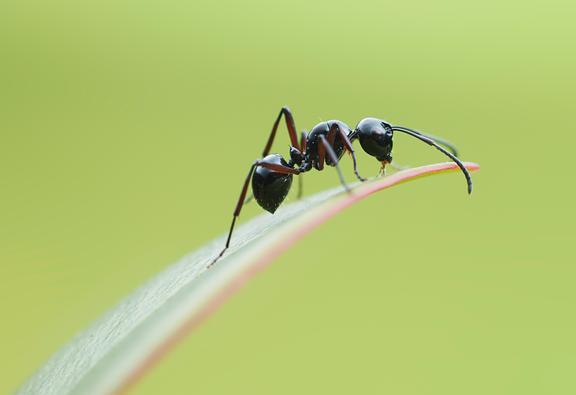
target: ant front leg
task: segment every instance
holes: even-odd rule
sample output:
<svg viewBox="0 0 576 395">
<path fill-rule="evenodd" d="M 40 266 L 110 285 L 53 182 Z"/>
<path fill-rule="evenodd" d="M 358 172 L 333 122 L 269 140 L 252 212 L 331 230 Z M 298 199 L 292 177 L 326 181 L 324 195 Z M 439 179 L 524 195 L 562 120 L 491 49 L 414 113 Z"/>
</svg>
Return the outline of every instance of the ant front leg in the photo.
<svg viewBox="0 0 576 395">
<path fill-rule="evenodd" d="M 347 192 L 352 193 L 348 186 L 345 180 L 341 170 L 338 163 L 339 163 L 338 159 L 332 147 L 327 138 L 323 135 L 319 135 L 319 138 L 322 144 L 318 144 L 318 156 L 319 170 L 322 170 L 324 165 L 325 157 L 326 153 L 334 164 L 341 182 Z"/>
<path fill-rule="evenodd" d="M 266 157 L 270 151 L 275 138 L 276 132 L 278 128 L 282 115 L 284 115 L 289 134 L 290 139 L 292 147 L 298 148 L 302 152 L 301 148 L 298 143 L 296 128 L 293 116 L 289 108 L 284 106 L 280 111 L 273 125 L 269 138 L 265 147 L 263 151 L 262 157 Z"/>
<path fill-rule="evenodd" d="M 227 249 L 229 248 L 232 235 L 236 221 L 240 214 L 245 201 L 250 181 L 256 167 L 261 166 L 282 174 L 300 174 L 299 170 L 284 166 L 272 163 L 268 163 L 258 160 L 252 164 L 244 182 L 241 192 L 233 212 L 233 217 L 225 246 L 222 250 L 212 261 L 207 267 L 211 267 L 217 260 L 221 258 Z"/>
</svg>

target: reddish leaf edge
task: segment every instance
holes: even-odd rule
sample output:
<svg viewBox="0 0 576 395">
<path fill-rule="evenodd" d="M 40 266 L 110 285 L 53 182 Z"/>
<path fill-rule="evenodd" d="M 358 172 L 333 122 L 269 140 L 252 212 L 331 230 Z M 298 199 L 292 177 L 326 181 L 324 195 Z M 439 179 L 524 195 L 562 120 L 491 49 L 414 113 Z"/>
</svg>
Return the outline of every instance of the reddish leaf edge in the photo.
<svg viewBox="0 0 576 395">
<path fill-rule="evenodd" d="M 126 377 L 112 394 L 124 394 L 139 381 L 172 349 L 214 312 L 231 296 L 241 288 L 245 283 L 268 265 L 277 257 L 315 228 L 346 208 L 367 197 L 379 191 L 407 182 L 437 174 L 460 170 L 454 162 L 447 162 L 406 169 L 385 177 L 379 178 L 360 185 L 352 190 L 351 194 L 344 194 L 337 198 L 331 203 L 310 209 L 304 217 L 282 226 L 283 237 L 275 237 L 275 242 L 266 245 L 259 254 L 246 269 L 242 271 L 230 282 L 213 295 L 199 311 L 192 315 L 175 331 L 157 347 Z M 471 172 L 479 170 L 481 166 L 472 162 L 464 162 L 463 165 Z"/>
</svg>

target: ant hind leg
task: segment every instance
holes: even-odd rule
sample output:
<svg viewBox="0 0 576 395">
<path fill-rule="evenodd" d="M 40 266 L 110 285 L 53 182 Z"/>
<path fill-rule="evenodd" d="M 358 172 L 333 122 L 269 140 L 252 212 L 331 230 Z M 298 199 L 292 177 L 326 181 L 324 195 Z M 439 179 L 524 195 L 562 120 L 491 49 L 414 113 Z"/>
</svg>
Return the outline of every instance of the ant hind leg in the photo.
<svg viewBox="0 0 576 395">
<path fill-rule="evenodd" d="M 294 119 L 292 113 L 288 107 L 283 107 L 280 111 L 274 123 L 269 137 L 265 147 L 263 151 L 262 157 L 266 156 L 270 153 L 280 121 L 284 114 L 286 125 L 288 129 L 291 144 L 292 146 L 301 150 L 301 148 L 298 142 L 296 128 Z"/>
</svg>

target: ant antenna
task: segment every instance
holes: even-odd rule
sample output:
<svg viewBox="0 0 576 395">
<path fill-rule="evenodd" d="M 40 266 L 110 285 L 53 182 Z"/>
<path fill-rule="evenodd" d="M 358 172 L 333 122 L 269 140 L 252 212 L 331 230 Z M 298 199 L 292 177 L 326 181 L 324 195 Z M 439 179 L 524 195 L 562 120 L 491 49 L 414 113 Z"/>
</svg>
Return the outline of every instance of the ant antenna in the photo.
<svg viewBox="0 0 576 395">
<path fill-rule="evenodd" d="M 450 142 L 440 137 L 434 136 L 429 134 L 425 135 L 422 133 L 416 130 L 405 127 L 397 127 L 402 128 L 413 133 L 427 137 L 433 140 L 437 143 L 447 148 L 454 156 L 459 157 L 458 152 L 456 147 Z"/>
<path fill-rule="evenodd" d="M 434 139 L 419 132 L 415 131 L 411 129 L 400 126 L 392 126 L 392 130 L 402 132 L 412 136 L 434 147 L 452 159 L 458 166 L 463 172 L 467 182 L 468 189 L 468 193 L 471 194 L 472 190 L 472 181 L 469 172 L 459 159 L 455 156 L 455 150 L 452 150 L 454 154 L 448 151 L 439 145 L 437 143 Z M 440 145 L 443 143 L 439 141 Z"/>
</svg>

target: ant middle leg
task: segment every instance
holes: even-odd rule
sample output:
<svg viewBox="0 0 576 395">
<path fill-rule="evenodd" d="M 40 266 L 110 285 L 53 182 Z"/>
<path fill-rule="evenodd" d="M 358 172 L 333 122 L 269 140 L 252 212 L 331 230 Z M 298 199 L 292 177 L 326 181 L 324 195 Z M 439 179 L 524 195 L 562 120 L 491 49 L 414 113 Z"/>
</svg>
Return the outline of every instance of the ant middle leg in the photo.
<svg viewBox="0 0 576 395">
<path fill-rule="evenodd" d="M 330 137 L 331 133 L 335 133 L 339 134 L 342 140 L 345 147 L 350 153 L 352 157 L 353 162 L 353 166 L 354 172 L 357 178 L 362 182 L 366 181 L 367 179 L 359 175 L 357 168 L 357 162 L 355 152 L 351 142 L 344 131 L 340 128 L 338 124 L 335 123 L 331 125 L 328 135 Z"/>
<path fill-rule="evenodd" d="M 308 135 L 306 131 L 302 131 L 301 135 L 300 144 L 300 152 L 304 155 L 306 150 Z M 298 186 L 297 199 L 301 199 L 303 194 L 303 175 L 301 174 L 298 178 Z"/>
<path fill-rule="evenodd" d="M 341 183 L 347 192 L 352 193 L 346 182 L 339 166 L 339 161 L 332 147 L 327 138 L 323 135 L 319 135 L 319 139 L 323 143 L 318 145 L 318 162 L 319 166 L 318 169 L 321 170 L 323 169 L 325 158 L 326 153 L 334 165 L 338 173 Z"/>
</svg>

